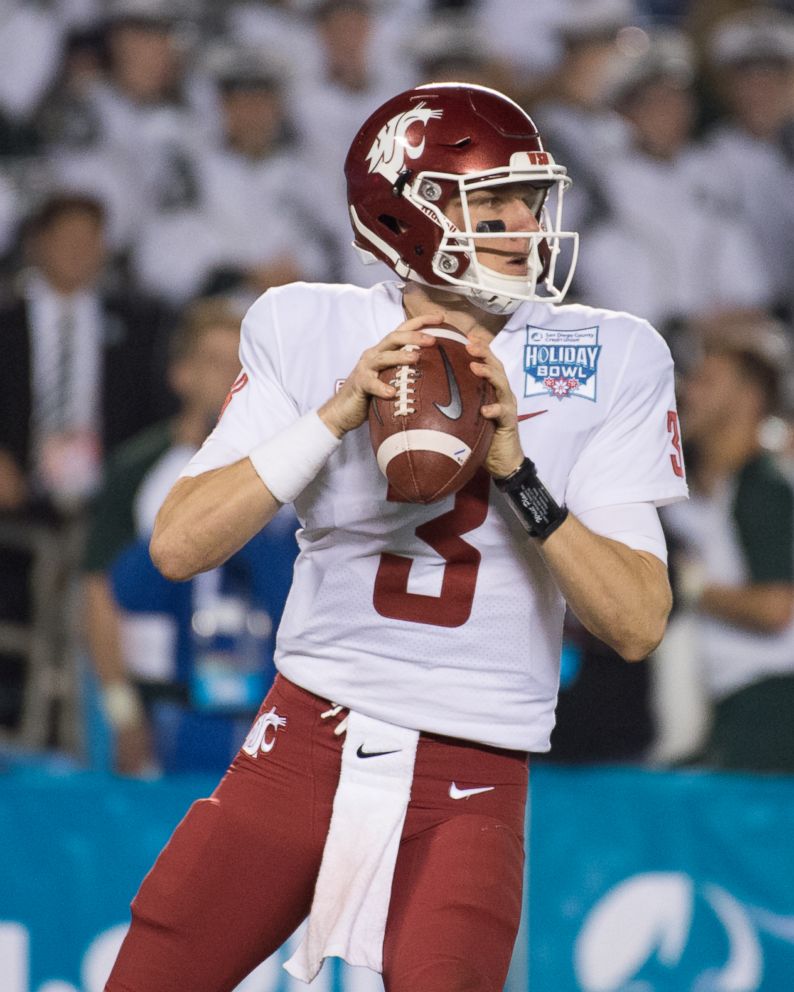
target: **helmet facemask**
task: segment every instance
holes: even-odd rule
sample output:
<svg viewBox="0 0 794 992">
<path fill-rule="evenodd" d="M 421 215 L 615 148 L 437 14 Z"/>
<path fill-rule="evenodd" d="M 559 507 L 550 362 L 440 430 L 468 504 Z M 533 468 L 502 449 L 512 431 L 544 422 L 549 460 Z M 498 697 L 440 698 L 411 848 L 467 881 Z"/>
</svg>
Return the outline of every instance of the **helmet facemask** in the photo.
<svg viewBox="0 0 794 992">
<path fill-rule="evenodd" d="M 578 253 L 578 233 L 562 231 L 562 214 L 564 193 L 571 183 L 564 168 L 554 165 L 549 158 L 549 164 L 522 168 L 513 165 L 460 176 L 442 173 L 424 172 L 404 186 L 402 194 L 427 216 L 431 216 L 442 232 L 432 263 L 433 272 L 455 292 L 465 296 L 478 306 L 492 313 L 512 313 L 523 302 L 541 299 L 555 303 L 562 301 L 570 285 Z M 503 222 L 496 221 L 491 225 L 482 221 L 475 227 L 472 221 L 469 197 L 474 191 L 519 183 L 526 184 L 537 191 L 537 206 L 532 208 L 541 230 L 507 231 Z M 512 276 L 489 267 L 478 254 L 484 242 L 492 242 L 497 249 L 503 242 L 526 240 L 529 244 L 526 274 Z M 464 221 L 463 227 L 456 226 L 439 206 L 445 188 L 449 188 L 453 191 L 443 199 L 448 204 L 454 195 L 459 199 Z M 561 241 L 571 240 L 572 250 L 564 277 L 558 286 L 556 280 Z M 417 273 L 411 273 L 409 278 L 426 283 Z M 530 158 L 520 153 L 512 158 Z"/>
</svg>

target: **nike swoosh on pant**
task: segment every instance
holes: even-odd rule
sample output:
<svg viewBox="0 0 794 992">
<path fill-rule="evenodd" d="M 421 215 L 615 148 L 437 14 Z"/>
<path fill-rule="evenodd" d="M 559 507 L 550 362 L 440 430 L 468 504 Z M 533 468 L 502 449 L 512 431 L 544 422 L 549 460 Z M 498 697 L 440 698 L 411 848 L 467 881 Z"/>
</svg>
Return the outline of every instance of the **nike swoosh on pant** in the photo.
<svg viewBox="0 0 794 992">
<path fill-rule="evenodd" d="M 364 751 L 364 746 L 363 744 L 358 747 L 356 753 L 357 757 L 363 759 L 383 756 L 398 753 L 401 749 L 382 751 Z"/>
<path fill-rule="evenodd" d="M 495 787 L 483 787 L 464 789 L 460 789 L 454 782 L 450 784 L 449 795 L 452 799 L 465 799 L 478 794 L 486 793 L 495 789 Z"/>
</svg>

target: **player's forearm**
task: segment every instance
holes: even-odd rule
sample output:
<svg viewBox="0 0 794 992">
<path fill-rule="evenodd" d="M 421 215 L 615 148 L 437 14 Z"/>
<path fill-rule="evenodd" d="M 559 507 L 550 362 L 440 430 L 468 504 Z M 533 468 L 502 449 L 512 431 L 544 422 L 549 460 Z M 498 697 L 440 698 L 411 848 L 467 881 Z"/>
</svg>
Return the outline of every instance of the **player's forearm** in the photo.
<svg viewBox="0 0 794 992">
<path fill-rule="evenodd" d="M 666 567 L 652 554 L 636 551 L 621 543 L 594 534 L 571 514 L 544 542 L 538 542 L 538 548 L 572 610 L 587 629 L 629 661 L 641 660 L 651 653 L 662 639 L 672 602 Z"/>
<path fill-rule="evenodd" d="M 739 586 L 706 585 L 698 601 L 697 608 L 702 612 L 740 627 L 763 633 L 776 633 L 785 629 L 794 617 L 794 588 L 785 582 Z"/>
<path fill-rule="evenodd" d="M 158 514 L 150 546 L 151 559 L 165 577 L 174 581 L 182 581 L 222 564 L 243 546 L 272 519 L 280 505 L 268 490 L 249 459 L 245 458 L 231 465 L 204 473 L 194 478 L 182 478 L 172 489 Z"/>
</svg>

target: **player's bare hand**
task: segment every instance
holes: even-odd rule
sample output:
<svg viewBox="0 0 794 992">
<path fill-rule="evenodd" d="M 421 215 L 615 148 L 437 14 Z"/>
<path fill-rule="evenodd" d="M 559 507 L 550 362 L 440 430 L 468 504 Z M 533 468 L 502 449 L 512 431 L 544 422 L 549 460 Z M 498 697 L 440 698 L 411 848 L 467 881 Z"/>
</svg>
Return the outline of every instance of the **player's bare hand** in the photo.
<svg viewBox="0 0 794 992">
<path fill-rule="evenodd" d="M 366 350 L 337 393 L 319 408 L 318 414 L 333 433 L 338 437 L 360 426 L 367 419 L 370 400 L 374 396 L 389 400 L 396 394 L 395 388 L 379 378 L 380 371 L 400 365 L 413 364 L 417 361 L 420 348 L 434 345 L 435 340 L 432 336 L 422 333 L 422 328 L 438 324 L 443 318 L 443 313 L 440 309 L 435 312 L 408 319 L 374 346 Z"/>
<path fill-rule="evenodd" d="M 495 478 L 505 477 L 513 473 L 521 464 L 524 457 L 519 438 L 517 420 L 517 402 L 510 386 L 502 363 L 493 353 L 486 342 L 475 337 L 470 339 L 466 348 L 473 359 L 470 366 L 474 374 L 489 381 L 495 390 L 495 403 L 484 405 L 481 409 L 483 416 L 495 422 L 495 434 L 483 466 Z"/>
</svg>

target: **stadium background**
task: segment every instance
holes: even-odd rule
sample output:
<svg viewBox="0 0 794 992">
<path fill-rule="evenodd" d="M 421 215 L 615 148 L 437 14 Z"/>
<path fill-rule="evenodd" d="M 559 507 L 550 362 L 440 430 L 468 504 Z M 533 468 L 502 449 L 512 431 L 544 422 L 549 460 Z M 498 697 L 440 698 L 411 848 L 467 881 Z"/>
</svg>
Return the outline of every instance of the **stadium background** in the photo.
<svg viewBox="0 0 794 992">
<path fill-rule="evenodd" d="M 55 192 L 87 194 L 104 204 L 110 253 L 104 279 L 115 288 L 160 302 L 167 331 L 194 298 L 213 294 L 242 309 L 263 287 L 294 278 L 375 281 L 387 273 L 361 268 L 349 247 L 340 164 L 355 127 L 386 95 L 429 78 L 461 78 L 499 86 L 527 107 L 582 191 L 571 197 L 571 226 L 581 231 L 584 262 L 571 299 L 631 309 L 653 320 L 686 370 L 701 327 L 737 320 L 772 322 L 788 345 L 792 314 L 794 57 L 790 5 L 723 0 L 503 0 L 287 3 L 142 0 L 2 0 L 0 14 L 0 273 L 4 294 L 12 296 L 26 272 L 25 223 Z M 784 774 L 743 775 L 677 767 L 695 752 L 709 719 L 709 701 L 697 674 L 690 616 L 680 610 L 643 686 L 623 686 L 616 694 L 634 727 L 621 727 L 626 748 L 610 753 L 609 726 L 559 744 L 565 763 L 538 763 L 533 772 L 526 912 L 508 988 L 569 992 L 786 992 L 794 972 L 794 899 L 791 894 L 794 781 Z M 112 741 L 80 633 L 80 564 L 91 493 L 82 502 L 50 505 L 44 514 L 8 504 L 0 511 L 0 562 L 24 549 L 36 562 L 32 610 L 23 623 L 0 621 L 0 649 L 30 645 L 21 713 L 5 713 L 0 760 L 0 988 L 4 992 L 100 992 L 125 925 L 128 903 L 146 869 L 191 801 L 213 788 L 213 777 L 184 774 L 133 780 L 112 774 Z M 747 144 L 755 181 L 747 199 L 735 194 L 736 157 L 721 138 L 741 130 L 725 73 L 755 60 L 785 75 L 789 101 L 762 144 L 774 150 L 765 158 Z M 693 98 L 692 125 L 649 198 L 646 173 L 633 172 L 629 98 L 659 76 Z M 115 82 L 108 37 L 123 24 L 144 25 L 168 41 L 176 71 L 131 114 Z M 233 142 L 224 97 L 249 87 L 277 95 L 275 143 L 261 155 L 261 176 L 243 173 L 217 152 Z M 379 978 L 331 964 L 314 985 L 364 992 L 380 988 Z M 286 952 L 240 986 L 247 992 L 278 992 L 295 987 L 279 966 Z M 766 429 L 765 441 L 787 470 L 793 459 L 787 408 Z M 783 18 L 777 30 L 737 33 L 732 18 L 757 8 Z M 576 685 L 582 647 L 573 635 L 564 658 L 565 689 Z M 14 671 L 2 667 L 0 681 L 14 700 Z M 590 711 L 607 704 L 591 685 Z M 565 712 L 587 721 L 571 695 Z M 629 268 L 636 255 L 647 268 Z"/>
</svg>

